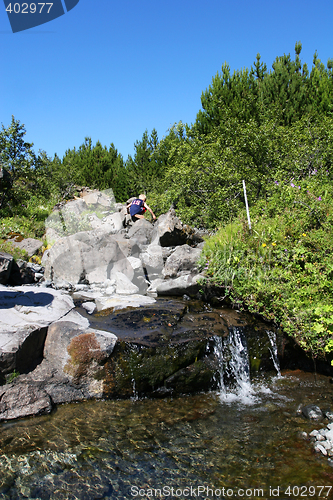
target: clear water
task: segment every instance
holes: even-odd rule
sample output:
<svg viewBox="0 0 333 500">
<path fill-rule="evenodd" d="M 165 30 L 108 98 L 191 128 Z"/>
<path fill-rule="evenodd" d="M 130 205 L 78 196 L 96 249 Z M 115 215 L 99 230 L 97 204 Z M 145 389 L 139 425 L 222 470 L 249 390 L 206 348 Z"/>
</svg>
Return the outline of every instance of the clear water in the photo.
<svg viewBox="0 0 333 500">
<path fill-rule="evenodd" d="M 2 424 L 0 436 L 0 499 L 71 499 L 190 498 L 280 498 L 319 498 L 319 486 L 333 485 L 333 469 L 326 458 L 313 452 L 310 441 L 302 438 L 300 434 L 325 425 L 307 421 L 297 413 L 299 406 L 314 403 L 325 409 L 332 405 L 332 388 L 327 377 L 298 372 L 284 372 L 282 377 L 268 376 L 255 379 L 251 386 L 251 398 L 245 402 L 236 390 L 223 400 L 221 391 L 174 399 L 88 402 L 61 406 L 51 415 Z M 320 498 L 333 498 L 325 488 Z M 288 495 L 288 491 L 294 491 L 295 495 Z"/>
</svg>

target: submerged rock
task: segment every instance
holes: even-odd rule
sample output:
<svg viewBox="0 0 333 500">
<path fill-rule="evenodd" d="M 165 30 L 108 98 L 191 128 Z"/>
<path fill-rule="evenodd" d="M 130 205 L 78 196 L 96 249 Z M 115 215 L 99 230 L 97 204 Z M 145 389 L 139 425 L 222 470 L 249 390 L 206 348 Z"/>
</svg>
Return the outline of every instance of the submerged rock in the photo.
<svg viewBox="0 0 333 500">
<path fill-rule="evenodd" d="M 308 419 L 318 420 L 319 419 L 323 418 L 323 414 L 320 408 L 316 405 L 308 405 L 304 407 L 301 409 L 303 416 Z"/>
</svg>

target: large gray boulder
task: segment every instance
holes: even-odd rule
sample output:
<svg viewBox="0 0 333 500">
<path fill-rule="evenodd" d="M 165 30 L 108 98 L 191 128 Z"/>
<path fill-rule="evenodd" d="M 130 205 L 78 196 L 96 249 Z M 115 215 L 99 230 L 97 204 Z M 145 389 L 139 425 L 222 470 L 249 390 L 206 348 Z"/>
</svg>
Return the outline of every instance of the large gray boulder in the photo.
<svg viewBox="0 0 333 500">
<path fill-rule="evenodd" d="M 113 352 L 117 337 L 111 333 L 90 328 L 79 316 L 69 313 L 65 318 L 55 322 L 49 327 L 43 351 L 43 360 L 34 370 L 16 377 L 11 383 L 0 387 L 0 421 L 7 420 L 50 412 L 54 404 L 67 403 L 93 398 L 102 398 L 104 393 L 105 373 L 104 365 Z"/>
<path fill-rule="evenodd" d="M 88 218 L 90 223 L 91 229 L 100 229 L 111 230 L 117 232 L 123 230 L 123 223 L 125 219 L 125 215 L 119 212 L 112 213 L 107 215 L 101 219 L 95 214 L 90 215 Z"/>
<path fill-rule="evenodd" d="M 47 328 L 51 323 L 67 315 L 74 307 L 73 301 L 69 295 L 57 290 L 42 288 L 35 288 L 27 286 L 17 287 L 7 287 L 0 285 L 0 323 L 1 327 L 0 334 L 0 375 L 2 379 L 8 374 L 17 371 L 21 373 L 37 362 L 42 355 Z"/>
<path fill-rule="evenodd" d="M 199 258 L 201 253 L 200 249 L 190 247 L 190 246 L 185 244 L 176 248 L 174 252 L 168 257 L 165 263 L 163 270 L 163 276 L 166 278 L 174 278 L 178 276 L 182 272 L 187 271 L 196 272 L 196 264 Z"/>
<path fill-rule="evenodd" d="M 147 249 L 140 255 L 140 257 L 143 265 L 147 272 L 148 277 L 152 274 L 157 274 L 161 275 L 164 264 L 164 260 L 163 256 L 162 247 L 156 244 L 152 244 L 145 248 Z"/>
<path fill-rule="evenodd" d="M 86 398 L 95 397 L 102 397 L 103 393 L 103 385 L 104 373 L 103 366 L 111 354 L 117 341 L 117 337 L 111 333 L 89 328 L 84 329 L 79 328 L 77 324 L 66 321 L 59 321 L 52 324 L 49 328 L 44 348 L 44 359 L 65 379 L 71 384 L 78 386 L 85 394 Z"/>
<path fill-rule="evenodd" d="M 128 237 L 132 239 L 134 238 L 141 245 L 149 245 L 151 241 L 154 228 L 152 224 L 148 220 L 144 219 L 138 219 L 130 228 L 128 232 Z"/>
<path fill-rule="evenodd" d="M 115 207 L 115 201 L 112 189 L 108 189 L 103 191 L 88 189 L 90 188 L 86 188 L 81 191 L 81 196 L 83 200 L 88 206 L 92 205 L 97 208 L 103 207 L 104 209 L 113 210 Z"/>
<path fill-rule="evenodd" d="M 86 188 L 81 191 L 81 198 L 77 198 L 66 203 L 62 203 L 56 207 L 50 216 L 46 219 L 46 237 L 48 244 L 53 244 L 61 238 L 72 235 L 79 232 L 97 229 L 102 229 L 116 232 L 122 229 L 125 216 L 116 209 L 116 205 L 112 190 L 108 190 L 101 192 L 97 190 L 91 190 Z"/>
<path fill-rule="evenodd" d="M 156 280 L 156 283 L 153 281 L 150 288 L 148 288 L 148 292 L 157 292 L 158 295 L 163 296 L 181 296 L 185 294 L 190 295 L 195 295 L 199 292 L 200 286 L 198 282 L 203 276 L 199 274 L 198 275 L 186 274 L 174 279 Z"/>
<path fill-rule="evenodd" d="M 45 279 L 57 282 L 66 281 L 73 284 L 82 282 L 97 283 L 102 283 L 110 278 L 112 268 L 118 262 L 138 252 L 137 245 L 129 239 L 125 239 L 122 235 L 100 229 L 91 231 L 81 232 L 75 234 L 58 240 L 49 250 L 44 253 L 42 263 L 45 267 Z"/>
<path fill-rule="evenodd" d="M 176 214 L 175 210 L 172 208 L 167 213 L 160 216 L 154 226 L 154 230 L 152 236 L 152 243 L 161 245 L 163 247 L 176 246 L 194 242 L 198 242 L 202 239 L 195 237 L 195 233 L 193 229 L 188 226 L 183 224 Z"/>
</svg>

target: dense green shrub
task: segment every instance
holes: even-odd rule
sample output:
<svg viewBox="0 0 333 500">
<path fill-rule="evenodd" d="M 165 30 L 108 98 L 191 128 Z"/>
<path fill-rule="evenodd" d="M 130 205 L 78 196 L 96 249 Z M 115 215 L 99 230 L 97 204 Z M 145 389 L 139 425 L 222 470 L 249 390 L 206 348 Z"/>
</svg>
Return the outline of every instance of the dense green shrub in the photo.
<svg viewBox="0 0 333 500">
<path fill-rule="evenodd" d="M 302 347 L 316 355 L 330 349 L 333 321 L 333 189 L 331 179 L 328 173 L 324 172 L 293 183 L 285 184 L 279 180 L 275 182 L 270 195 L 266 200 L 262 200 L 251 208 L 252 231 L 249 230 L 245 214 L 241 214 L 235 221 L 223 228 L 206 242 L 201 261 L 201 267 L 206 270 L 208 284 L 220 285 L 233 303 L 237 302 L 247 307 L 249 311 L 258 313 L 280 325 L 288 333 L 294 336 Z"/>
</svg>

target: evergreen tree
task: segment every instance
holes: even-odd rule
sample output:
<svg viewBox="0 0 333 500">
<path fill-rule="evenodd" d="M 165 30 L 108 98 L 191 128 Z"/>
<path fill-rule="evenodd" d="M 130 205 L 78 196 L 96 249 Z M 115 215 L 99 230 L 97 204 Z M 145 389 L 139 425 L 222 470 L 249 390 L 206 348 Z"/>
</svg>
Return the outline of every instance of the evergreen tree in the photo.
<svg viewBox="0 0 333 500">
<path fill-rule="evenodd" d="M 26 133 L 25 126 L 13 117 L 11 123 L 6 129 L 3 124 L 0 134 L 0 179 L 1 183 L 0 208 L 4 208 L 12 210 L 19 205 L 21 200 L 27 199 L 29 195 L 27 190 L 29 182 L 34 181 L 34 172 L 33 168 L 36 160 L 35 155 L 32 149 L 33 144 L 25 142 L 24 137 Z"/>
<path fill-rule="evenodd" d="M 112 142 L 109 149 L 98 141 L 93 147 L 91 138 L 86 137 L 84 143 L 77 149 L 67 150 L 63 159 L 61 168 L 65 175 L 64 177 L 65 181 L 63 188 L 67 185 L 67 190 L 75 185 L 87 186 L 101 190 L 111 188 L 113 189 L 116 199 L 123 201 L 127 199 L 129 192 L 127 172 L 122 157 Z"/>
<path fill-rule="evenodd" d="M 134 157 L 129 156 L 126 163 L 126 168 L 129 176 L 130 188 L 133 196 L 141 192 L 148 192 L 157 187 L 161 179 L 163 167 L 163 161 L 159 155 L 158 152 L 159 141 L 158 140 L 157 131 L 154 129 L 149 137 L 147 129 L 143 134 L 141 141 L 137 141 L 134 145 L 135 151 Z"/>
</svg>

